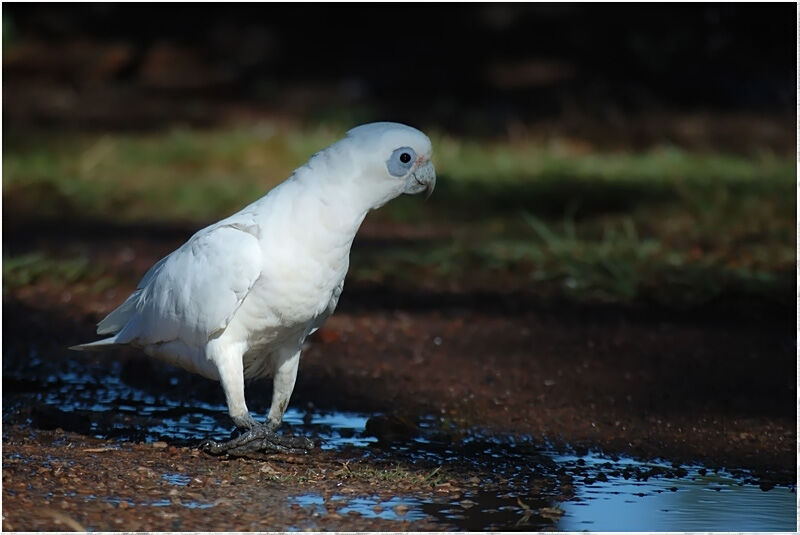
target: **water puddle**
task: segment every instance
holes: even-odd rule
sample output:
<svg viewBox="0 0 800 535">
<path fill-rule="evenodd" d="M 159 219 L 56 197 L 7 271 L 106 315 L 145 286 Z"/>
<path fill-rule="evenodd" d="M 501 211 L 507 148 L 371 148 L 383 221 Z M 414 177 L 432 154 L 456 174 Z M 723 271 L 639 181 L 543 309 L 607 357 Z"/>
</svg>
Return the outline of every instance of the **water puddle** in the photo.
<svg viewBox="0 0 800 535">
<path fill-rule="evenodd" d="M 699 476 L 695 467 L 688 477 L 680 479 L 668 478 L 650 480 L 646 482 L 631 482 L 614 478 L 606 482 L 597 482 L 577 488 L 576 499 L 562 503 L 565 513 L 558 527 L 568 531 L 793 531 L 796 527 L 796 494 L 789 489 L 777 488 L 764 492 L 755 484 L 744 484 L 727 473 Z"/>
<path fill-rule="evenodd" d="M 190 476 L 184 474 L 174 473 L 168 473 L 162 475 L 162 479 L 175 486 L 187 486 L 191 480 Z"/>
<path fill-rule="evenodd" d="M 100 498 L 93 494 L 84 497 L 84 500 L 88 502 L 100 499 L 105 502 L 118 506 L 123 503 L 130 507 L 168 507 L 177 504 L 190 509 L 205 509 L 215 507 L 217 503 L 206 503 L 193 500 L 174 500 L 167 499 L 143 500 L 138 502 L 129 498 L 123 498 L 115 496 L 107 496 Z"/>
<path fill-rule="evenodd" d="M 580 462 L 587 475 L 581 485 L 576 485 L 574 498 L 560 504 L 565 512 L 558 529 L 572 531 L 794 531 L 796 527 L 796 488 L 777 487 L 765 492 L 747 471 L 737 470 L 735 474 L 725 470 L 712 471 L 702 466 L 674 466 L 665 462 L 641 462 L 625 457 L 612 461 L 598 454 L 589 454 L 582 457 L 555 455 L 554 460 L 568 464 Z"/>
<path fill-rule="evenodd" d="M 796 487 L 775 486 L 756 479 L 745 470 L 713 470 L 700 466 L 682 466 L 663 461 L 644 461 L 595 453 L 567 453 L 523 437 L 497 436 L 481 432 L 451 429 L 437 418 L 409 421 L 389 416 L 290 408 L 285 419 L 292 432 L 322 440 L 322 449 L 357 451 L 363 459 L 383 464 L 402 463 L 432 472 L 442 466 L 463 476 L 463 491 L 441 497 L 397 496 L 393 497 L 299 494 L 290 498 L 289 506 L 295 504 L 316 518 L 334 513 L 395 521 L 431 520 L 446 529 L 472 530 L 663 531 L 794 531 L 796 527 Z M 203 438 L 227 439 L 232 428 L 224 405 L 202 396 L 187 395 L 187 388 L 173 390 L 131 385 L 122 380 L 118 366 L 95 367 L 75 361 L 45 365 L 34 358 L 24 370 L 3 370 L 3 423 L 26 424 L 35 429 L 63 429 L 101 438 L 122 441 L 157 441 L 193 445 Z M 191 476 L 178 473 L 164 473 L 162 479 L 175 487 L 187 487 Z M 127 500 L 129 506 L 168 507 L 170 499 L 137 503 Z M 215 507 L 215 503 L 181 502 L 187 508 Z M 11 454 L 5 462 L 25 462 Z M 121 498 L 92 498 L 112 501 Z"/>
<path fill-rule="evenodd" d="M 340 515 L 355 513 L 366 518 L 378 518 L 395 521 L 402 520 L 412 521 L 425 519 L 428 515 L 423 509 L 423 502 L 418 499 L 406 497 L 396 497 L 389 499 L 382 499 L 375 495 L 367 497 L 349 497 L 342 495 L 333 495 L 327 502 L 321 494 L 313 493 L 308 493 L 293 497 L 290 503 L 295 503 L 313 515 L 324 515 L 332 511 Z"/>
<path fill-rule="evenodd" d="M 554 529 L 568 531 L 795 531 L 796 494 L 791 489 L 778 487 L 767 492 L 752 484 L 746 484 L 724 472 L 712 475 L 700 476 L 695 466 L 685 478 L 659 477 L 637 482 L 614 476 L 585 485 L 575 485 L 575 497 L 561 501 L 546 493 L 534 498 L 528 493 L 502 493 L 492 490 L 463 493 L 457 500 L 435 499 L 425 501 L 411 497 L 397 497 L 390 500 L 382 500 L 376 496 L 354 498 L 334 495 L 327 503 L 321 494 L 305 494 L 294 497 L 292 501 L 318 517 L 334 511 L 343 515 L 353 511 L 367 518 L 383 518 L 389 520 L 418 520 L 430 518 L 460 530 L 483 530 L 526 531 Z M 591 455 L 580 459 L 607 464 L 609 459 Z M 650 466 L 626 459 L 628 466 Z"/>
<path fill-rule="evenodd" d="M 99 438 L 143 442 L 165 441 L 173 444 L 194 445 L 204 439 L 225 440 L 231 437 L 232 425 L 223 403 L 185 397 L 186 391 L 173 392 L 174 398 L 168 393 L 130 386 L 121 379 L 120 367 L 113 362 L 111 373 L 105 368 L 94 369 L 73 361 L 64 362 L 59 371 L 54 370 L 34 357 L 31 367 L 21 373 L 4 369 L 4 393 L 13 395 L 4 399 L 4 422 L 18 423 L 21 419 L 39 429 L 60 428 Z M 321 449 L 334 449 L 348 446 L 362 447 L 377 440 L 356 432 L 364 429 L 369 415 L 341 412 L 319 412 L 309 413 L 290 407 L 284 417 L 287 427 L 321 439 Z M 43 373 L 33 374 L 40 365 Z M 169 383 L 176 386 L 178 380 L 173 378 Z"/>
</svg>

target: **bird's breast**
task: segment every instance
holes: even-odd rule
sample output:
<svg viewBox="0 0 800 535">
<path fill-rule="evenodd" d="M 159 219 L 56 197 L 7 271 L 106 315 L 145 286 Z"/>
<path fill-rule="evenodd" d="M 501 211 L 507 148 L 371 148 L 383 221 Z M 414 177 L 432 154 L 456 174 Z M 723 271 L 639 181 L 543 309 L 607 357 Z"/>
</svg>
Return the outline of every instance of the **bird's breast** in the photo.
<svg viewBox="0 0 800 535">
<path fill-rule="evenodd" d="M 276 263 L 265 269 L 250 291 L 232 320 L 229 328 L 237 330 L 241 338 L 246 339 L 250 348 L 261 348 L 277 345 L 301 344 L 312 323 L 327 311 L 334 293 L 340 285 L 347 271 L 347 262 L 339 265 L 309 261 L 297 263 L 292 267 Z"/>
<path fill-rule="evenodd" d="M 261 232 L 259 236 L 262 258 L 261 273 L 231 322 L 248 341 L 249 346 L 284 345 L 294 339 L 299 344 L 318 319 L 327 315 L 333 295 L 340 287 L 348 269 L 350 247 L 363 216 L 345 217 L 335 207 L 325 203 L 319 195 L 308 192 L 301 181 L 295 181 L 275 190 L 264 210 L 265 216 L 260 222 Z"/>
</svg>

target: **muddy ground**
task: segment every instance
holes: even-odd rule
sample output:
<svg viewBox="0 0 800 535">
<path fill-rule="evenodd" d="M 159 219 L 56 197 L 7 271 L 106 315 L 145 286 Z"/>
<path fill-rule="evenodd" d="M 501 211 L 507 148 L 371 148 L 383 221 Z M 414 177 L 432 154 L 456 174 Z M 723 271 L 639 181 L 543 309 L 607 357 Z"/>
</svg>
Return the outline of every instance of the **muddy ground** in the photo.
<svg viewBox="0 0 800 535">
<path fill-rule="evenodd" d="M 82 256 L 102 272 L 76 280 L 41 278 L 3 288 L 3 530 L 513 530 L 592 529 L 595 524 L 563 524 L 569 504 L 589 504 L 581 489 L 600 492 L 635 481 L 624 497 L 635 505 L 662 492 L 683 498 L 676 511 L 689 517 L 697 496 L 674 485 L 700 477 L 705 497 L 731 495 L 737 485 L 754 490 L 761 501 L 722 506 L 755 517 L 779 503 L 780 524 L 732 522 L 699 524 L 638 525 L 639 530 L 735 531 L 795 528 L 796 479 L 796 312 L 792 306 L 733 294 L 695 308 L 669 308 L 651 303 L 607 304 L 565 298 L 524 273 L 473 272 L 458 280 L 347 282 L 336 314 L 308 341 L 284 430 L 316 438 L 319 446 L 309 454 L 216 459 L 195 447 L 205 437 L 225 438 L 231 430 L 220 385 L 155 362 L 132 350 L 89 354 L 69 352 L 66 347 L 94 339 L 94 324 L 124 300 L 150 265 L 186 240 L 200 225 L 92 221 L 46 181 L 19 197 L 3 189 L 3 260 L 33 252 L 70 260 Z M 746 9 L 588 11 L 582 8 L 466 9 L 444 28 L 440 16 L 340 8 L 309 19 L 306 9 L 185 11 L 173 17 L 108 5 L 66 9 L 18 5 L 3 17 L 5 139 L 37 147 L 52 135 L 228 125 L 261 120 L 318 123 L 339 117 L 350 126 L 361 117 L 392 117 L 479 139 L 499 135 L 586 150 L 627 151 L 663 146 L 741 155 L 794 152 L 793 60 L 781 52 L 789 42 L 788 17 Z M 375 256 L 394 240 L 449 239 L 447 225 L 386 225 L 368 217 L 354 247 Z M 387 23 L 405 26 L 414 19 L 415 34 L 382 63 L 362 41 L 369 30 L 385 41 Z M 262 417 L 268 408 L 271 386 L 263 381 L 248 386 L 248 407 Z M 636 200 L 622 185 L 622 201 L 612 188 L 598 203 L 627 210 Z M 742 240 L 778 240 L 782 233 L 748 231 Z M 563 207 L 545 197 L 537 203 L 560 218 Z M 330 39 L 296 41 L 310 26 Z M 338 42 L 337 53 L 319 56 L 319 42 Z M 710 477 L 723 469 L 734 478 L 724 485 Z M 487 199 L 474 191 L 467 212 Z M 56 175 L 70 177 L 70 159 Z M 423 83 L 407 84 L 410 71 Z M 60 219 L 44 222 L 44 211 Z"/>
<path fill-rule="evenodd" d="M 120 420 L 116 411 L 71 411 L 41 397 L 67 369 L 85 371 L 99 383 L 116 377 L 122 385 L 187 404 L 223 404 L 219 385 L 148 360 L 134 351 L 96 354 L 71 354 L 65 347 L 93 338 L 93 325 L 124 298 L 147 267 L 182 241 L 181 232 L 130 231 L 125 237 L 91 236 L 67 229 L 40 233 L 36 239 L 10 227 L 4 237 L 5 247 L 20 250 L 34 246 L 55 251 L 81 242 L 90 258 L 111 265 L 122 285 L 99 292 L 82 283 L 60 286 L 44 281 L 3 293 L 3 530 L 282 530 L 552 529 L 561 513 L 551 505 L 572 498 L 575 479 L 585 477 L 578 468 L 553 467 L 538 454 L 544 449 L 582 454 L 589 450 L 644 459 L 665 459 L 676 470 L 695 462 L 711 468 L 744 469 L 762 489 L 795 484 L 795 432 L 796 366 L 791 311 L 733 299 L 690 310 L 571 302 L 524 292 L 473 288 L 439 292 L 425 288 L 347 285 L 338 312 L 308 341 L 291 407 L 307 414 L 346 410 L 368 415 L 370 433 L 380 438 L 379 443 L 316 450 L 305 456 L 271 455 L 261 459 L 213 458 L 196 450 L 194 440 L 169 429 L 154 437 L 145 433 L 149 420 Z M 491 489 L 519 509 L 505 522 L 474 516 L 460 524 L 437 513 L 413 516 L 403 496 L 428 507 L 444 500 L 469 512 L 472 496 Z M 248 405 L 260 415 L 268 409 L 270 383 L 255 383 L 248 387 Z M 528 448 L 511 475 L 503 461 L 504 444 Z M 437 459 L 432 444 L 447 442 L 451 457 Z M 384 231 L 367 221 L 364 235 L 373 238 Z M 350 499 L 362 504 L 358 511 L 341 506 Z M 223 411 L 212 416 L 224 427 L 229 425 Z M 60 383 L 61 393 L 77 388 L 74 383 Z M 412 440 L 427 433 L 437 440 Z"/>
</svg>

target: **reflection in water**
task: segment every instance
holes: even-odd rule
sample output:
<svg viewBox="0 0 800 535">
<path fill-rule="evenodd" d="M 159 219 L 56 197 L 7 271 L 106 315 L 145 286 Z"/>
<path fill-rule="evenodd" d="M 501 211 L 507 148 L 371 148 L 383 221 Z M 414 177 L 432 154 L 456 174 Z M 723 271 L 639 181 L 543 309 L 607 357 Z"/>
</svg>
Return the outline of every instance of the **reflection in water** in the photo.
<svg viewBox="0 0 800 535">
<path fill-rule="evenodd" d="M 560 504 L 565 513 L 558 525 L 558 529 L 571 531 L 794 531 L 796 526 L 796 493 L 788 488 L 778 487 L 766 492 L 754 484 L 745 484 L 725 472 L 700 474 L 701 467 L 695 467 L 683 478 L 656 478 L 645 481 L 632 481 L 621 478 L 610 478 L 606 481 L 597 481 L 576 487 L 575 499 Z M 586 462 L 607 462 L 607 459 L 595 456 L 583 457 Z M 636 462 L 629 459 L 622 459 L 626 463 Z"/>
<path fill-rule="evenodd" d="M 188 475 L 176 473 L 168 473 L 162 475 L 162 479 L 173 485 L 178 486 L 187 486 L 191 479 Z"/>
<path fill-rule="evenodd" d="M 427 469 L 444 465 L 474 481 L 457 498 L 401 496 L 386 500 L 375 496 L 331 496 L 328 504 L 321 495 L 312 493 L 296 496 L 292 500 L 318 518 L 335 510 L 340 516 L 354 511 L 367 518 L 410 521 L 430 519 L 446 527 L 468 530 L 510 530 L 673 531 L 723 530 L 794 531 L 796 524 L 796 490 L 779 486 L 765 492 L 742 473 L 712 472 L 699 467 L 676 467 L 667 462 L 641 462 L 628 458 L 608 458 L 598 455 L 565 455 L 529 440 L 491 435 L 476 431 L 469 433 L 444 429 L 440 421 L 432 417 L 394 430 L 395 439 L 382 441 L 365 432 L 370 415 L 335 411 L 307 413 L 290 407 L 284 418 L 293 432 L 321 439 L 323 449 L 360 448 L 366 458 L 379 462 L 401 462 Z M 131 386 L 120 379 L 119 369 L 91 369 L 77 361 L 61 361 L 57 371 L 34 358 L 24 370 L 4 370 L 3 423 L 26 423 L 43 430 L 58 427 L 102 438 L 129 441 L 163 441 L 193 445 L 203 438 L 228 439 L 232 427 L 224 404 L 186 398 L 186 391 L 162 394 Z M 173 485 L 186 486 L 190 476 L 171 472 L 161 477 Z M 153 507 L 169 504 L 168 500 L 135 504 Z M 215 505 L 191 502 L 182 504 L 195 509 Z"/>
</svg>

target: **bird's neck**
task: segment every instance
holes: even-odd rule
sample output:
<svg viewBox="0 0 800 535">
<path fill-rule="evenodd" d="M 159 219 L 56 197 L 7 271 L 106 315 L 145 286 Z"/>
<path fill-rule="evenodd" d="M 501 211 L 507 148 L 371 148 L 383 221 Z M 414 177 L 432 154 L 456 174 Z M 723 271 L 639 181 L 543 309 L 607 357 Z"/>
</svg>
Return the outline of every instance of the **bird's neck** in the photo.
<svg viewBox="0 0 800 535">
<path fill-rule="evenodd" d="M 327 251 L 334 256 L 348 255 L 355 236 L 368 212 L 373 206 L 367 195 L 352 186 L 354 181 L 345 175 L 346 170 L 332 168 L 324 161 L 314 157 L 308 165 L 298 169 L 290 180 L 286 184 L 286 199 L 275 199 L 280 207 L 291 206 L 291 210 L 286 214 L 293 220 L 292 231 L 295 238 L 311 245 L 318 251 Z"/>
</svg>

